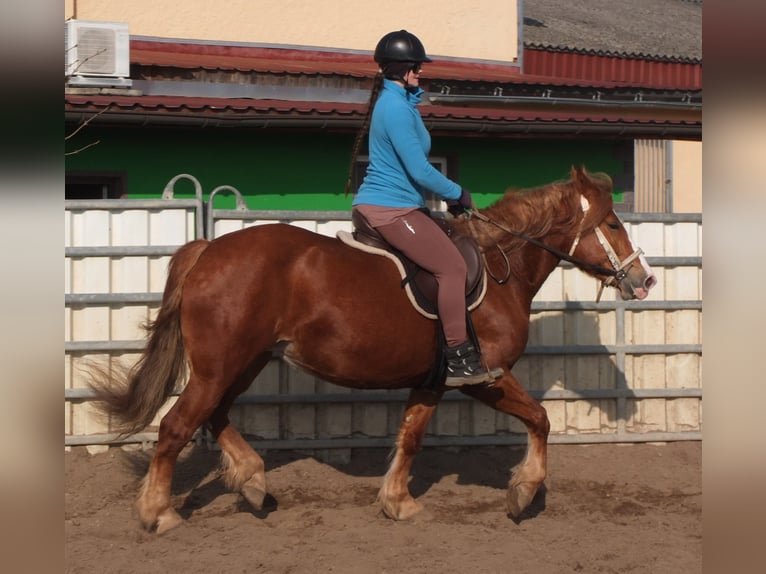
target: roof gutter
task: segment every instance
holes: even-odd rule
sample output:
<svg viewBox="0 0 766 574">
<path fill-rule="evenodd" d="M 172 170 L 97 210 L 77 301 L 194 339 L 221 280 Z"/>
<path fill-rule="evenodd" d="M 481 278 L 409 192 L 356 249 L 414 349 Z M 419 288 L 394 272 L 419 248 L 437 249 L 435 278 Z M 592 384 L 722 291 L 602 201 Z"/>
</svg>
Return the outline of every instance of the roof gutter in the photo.
<svg viewBox="0 0 766 574">
<path fill-rule="evenodd" d="M 495 120 L 491 121 L 470 119 L 429 117 L 423 117 L 428 129 L 435 133 L 445 134 L 509 136 L 526 136 L 541 134 L 552 136 L 573 137 L 584 135 L 607 137 L 632 137 L 697 140 L 701 138 L 701 123 L 666 123 L 656 122 L 590 121 Z M 98 124 L 144 126 L 167 126 L 209 128 L 234 128 L 331 129 L 353 131 L 361 126 L 362 118 L 356 115 L 321 114 L 304 114 L 278 115 L 262 114 L 243 116 L 232 116 L 169 112 L 137 113 L 133 111 L 110 111 L 102 114 L 92 122 Z M 93 118 L 93 111 L 69 110 L 65 112 L 65 122 L 77 124 Z"/>
<path fill-rule="evenodd" d="M 495 96 L 455 95 L 436 93 L 428 93 L 428 99 L 434 104 L 487 107 L 497 107 L 512 106 L 517 109 L 535 106 L 546 105 L 568 108 L 572 106 L 583 108 L 607 109 L 624 108 L 653 110 L 660 109 L 695 111 L 701 112 L 703 103 L 692 101 L 690 94 L 680 101 L 652 100 L 644 100 L 640 95 L 632 100 L 601 99 L 600 97 L 588 99 L 582 98 L 555 98 L 544 95 L 540 96 Z"/>
</svg>

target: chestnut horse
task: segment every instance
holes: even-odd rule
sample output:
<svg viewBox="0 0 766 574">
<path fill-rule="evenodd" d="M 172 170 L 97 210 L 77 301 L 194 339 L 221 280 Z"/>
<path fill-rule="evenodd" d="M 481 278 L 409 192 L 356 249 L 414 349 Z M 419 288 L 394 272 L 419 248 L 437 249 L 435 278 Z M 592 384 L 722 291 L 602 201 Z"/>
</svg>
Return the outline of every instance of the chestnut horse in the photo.
<svg viewBox="0 0 766 574">
<path fill-rule="evenodd" d="M 359 389 L 411 389 L 388 469 L 377 498 L 387 517 L 406 520 L 422 508 L 407 489 L 410 469 L 429 422 L 447 387 L 422 387 L 436 355 L 437 323 L 416 312 L 402 288 L 396 267 L 387 258 L 355 249 L 341 241 L 283 223 L 244 228 L 212 240 L 195 240 L 181 247 L 171 259 L 163 300 L 156 319 L 147 326 L 148 340 L 144 353 L 128 375 L 126 384 L 116 388 L 106 380 L 91 382 L 101 409 L 111 415 L 123 434 L 132 434 L 144 428 L 188 373 L 188 381 L 175 404 L 160 422 L 158 443 L 136 504 L 142 526 L 162 533 L 183 521 L 170 502 L 171 481 L 177 457 L 198 427 L 206 423 L 221 447 L 227 487 L 240 492 L 255 509 L 261 509 L 267 492 L 264 462 L 231 424 L 228 415 L 231 405 L 277 352 L 288 362 L 326 381 Z M 549 423 L 545 409 L 525 391 L 510 370 L 526 348 L 532 298 L 563 257 L 618 290 L 623 299 L 644 299 L 656 280 L 641 253 L 632 244 L 612 205 L 611 180 L 603 174 L 589 174 L 583 167 L 572 169 L 571 179 L 528 190 L 509 190 L 494 205 L 452 222 L 457 232 L 474 237 L 483 252 L 491 275 L 482 304 L 471 313 L 484 358 L 491 368 L 502 367 L 504 376 L 492 384 L 460 387 L 459 391 L 524 422 L 529 436 L 524 460 L 512 470 L 507 493 L 507 510 L 515 518 L 529 505 L 545 477 Z"/>
</svg>

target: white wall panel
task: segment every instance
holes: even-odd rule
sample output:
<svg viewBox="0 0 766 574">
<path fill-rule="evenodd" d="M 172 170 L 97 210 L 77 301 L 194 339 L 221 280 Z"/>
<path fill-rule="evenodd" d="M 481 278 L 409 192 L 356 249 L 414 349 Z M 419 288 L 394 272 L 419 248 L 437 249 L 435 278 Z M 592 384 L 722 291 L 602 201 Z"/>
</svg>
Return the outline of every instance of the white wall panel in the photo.
<svg viewBox="0 0 766 574">
<path fill-rule="evenodd" d="M 76 258 L 71 260 L 71 288 L 73 293 L 109 293 L 111 289 L 111 265 L 108 257 L 93 256 L 85 258 Z"/>
<path fill-rule="evenodd" d="M 142 340 L 145 336 L 145 332 L 140 326 L 150 318 L 148 306 L 144 305 L 128 305 L 112 309 L 110 320 L 111 325 L 110 340 Z"/>
<path fill-rule="evenodd" d="M 75 212 L 71 214 L 71 246 L 98 246 L 109 245 L 111 220 L 109 212 L 104 210 Z"/>
<path fill-rule="evenodd" d="M 692 389 L 701 387 L 701 357 L 697 352 L 633 354 L 629 351 L 618 360 L 614 354 L 544 354 L 523 356 L 513 370 L 523 385 L 534 393 L 615 389 L 625 380 L 629 389 Z M 622 311 L 619 303 L 596 310 L 534 311 L 531 317 L 529 345 L 547 348 L 610 345 L 697 345 L 701 343 L 701 309 L 641 310 L 640 305 Z M 403 402 L 367 403 L 362 400 L 350 403 L 251 404 L 235 406 L 231 418 L 247 438 L 265 440 L 364 436 L 393 437 L 401 423 Z M 684 432 L 701 429 L 701 400 L 697 397 L 676 398 L 628 398 L 619 413 L 616 399 L 588 399 L 544 400 L 554 434 L 567 435 L 657 431 Z M 193 210 L 121 210 L 67 211 L 65 230 L 67 247 L 178 246 L 195 237 Z M 102 255 L 66 258 L 65 289 L 69 294 L 160 294 L 164 288 L 170 255 Z M 158 303 L 69 305 L 65 311 L 65 338 L 75 341 L 138 341 L 143 339 L 142 323 L 156 315 Z M 427 431 L 438 436 L 477 436 L 524 432 L 522 423 L 480 404 L 445 401 L 439 407 Z M 701 224 L 693 222 L 651 221 L 626 223 L 635 244 L 645 250 L 647 257 L 701 257 Z M 352 393 L 274 361 L 262 372 L 245 395 Z M 598 281 L 576 269 L 561 266 L 555 269 L 535 298 L 535 302 L 595 302 Z M 692 264 L 655 266 L 659 284 L 647 301 L 701 301 L 701 270 Z M 64 412 L 67 434 L 106 432 L 103 424 L 94 420 L 85 402 L 69 401 Z M 68 354 L 65 363 L 66 388 L 84 388 L 84 381 L 76 366 L 89 359 L 109 356 L 102 353 Z M 292 219 L 290 224 L 333 237 L 338 230 L 352 230 L 348 220 L 304 221 Z M 215 236 L 253 226 L 277 221 L 258 219 L 254 212 L 252 219 L 215 220 Z M 616 302 L 614 289 L 606 289 L 601 302 Z M 155 426 L 170 406 L 171 400 L 154 419 Z M 138 354 L 124 354 L 134 362 Z"/>
<path fill-rule="evenodd" d="M 110 292 L 119 293 L 144 293 L 149 291 L 149 266 L 148 257 L 121 257 L 117 258 L 113 258 L 110 262 L 111 275 Z"/>
<path fill-rule="evenodd" d="M 153 213 L 140 207 L 140 202 L 111 202 L 112 206 L 95 209 L 69 209 L 65 211 L 65 246 L 72 249 L 97 247 L 101 253 L 69 256 L 65 260 L 65 293 L 72 297 L 85 297 L 85 303 L 71 302 L 65 309 L 65 341 L 82 344 L 120 344 L 124 341 L 142 343 L 145 334 L 141 326 L 156 310 L 157 305 L 138 302 L 90 303 L 87 298 L 100 295 L 115 296 L 161 292 L 164 287 L 169 257 L 130 253 L 124 250 L 153 246 L 179 246 L 194 237 L 194 210 L 187 207 L 174 208 L 170 203 L 167 211 Z M 81 391 L 86 388 L 92 364 L 109 372 L 111 361 L 127 360 L 126 368 L 132 366 L 139 356 L 116 349 L 107 353 L 82 351 L 68 352 L 65 364 L 65 388 Z M 68 434 L 85 435 L 112 432 L 108 421 L 99 416 L 87 400 L 78 399 L 67 402 L 65 413 Z M 155 419 L 155 425 L 161 416 L 161 412 Z"/>
<path fill-rule="evenodd" d="M 167 275 L 168 266 L 170 262 L 171 256 L 155 256 L 147 258 L 148 274 L 149 274 L 148 285 L 148 292 L 161 293 L 164 291 Z"/>
<path fill-rule="evenodd" d="M 565 291 L 564 286 L 564 276 L 565 270 L 561 267 L 557 267 L 548 277 L 536 295 L 533 301 L 559 301 L 563 299 Z M 492 270 L 499 277 L 499 270 Z"/>
<path fill-rule="evenodd" d="M 149 231 L 149 218 L 146 210 L 137 210 L 125 210 L 121 212 L 111 214 L 111 239 L 109 245 L 133 246 L 149 245 L 150 238 Z"/>
<path fill-rule="evenodd" d="M 664 234 L 665 248 L 668 253 L 678 257 L 689 256 L 696 256 L 701 255 L 701 226 L 692 222 L 678 222 L 664 226 Z"/>
</svg>

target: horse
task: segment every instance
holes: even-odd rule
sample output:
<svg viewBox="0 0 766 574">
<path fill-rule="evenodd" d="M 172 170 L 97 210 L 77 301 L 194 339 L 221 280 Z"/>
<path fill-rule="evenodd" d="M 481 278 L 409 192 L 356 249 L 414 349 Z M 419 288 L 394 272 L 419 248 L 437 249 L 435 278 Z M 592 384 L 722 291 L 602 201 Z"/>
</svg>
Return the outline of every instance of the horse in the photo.
<svg viewBox="0 0 766 574">
<path fill-rule="evenodd" d="M 161 305 L 155 319 L 147 323 L 146 349 L 120 383 L 95 377 L 90 383 L 101 411 L 110 415 L 118 432 L 130 436 L 146 427 L 176 388 L 187 380 L 177 400 L 160 422 L 156 447 L 135 504 L 142 527 L 160 534 L 184 522 L 170 504 L 171 481 L 178 455 L 199 427 L 206 424 L 221 448 L 225 485 L 242 496 L 256 510 L 262 510 L 267 491 L 264 461 L 232 425 L 227 414 L 236 398 L 247 389 L 274 355 L 327 382 L 359 389 L 411 389 L 377 500 L 385 516 L 397 520 L 408 519 L 423 508 L 407 489 L 411 466 L 436 407 L 445 392 L 455 389 L 523 422 L 527 431 L 526 452 L 521 462 L 511 470 L 506 499 L 507 512 L 516 519 L 528 506 L 546 477 L 549 423 L 545 408 L 526 392 L 511 370 L 527 345 L 532 298 L 563 258 L 617 290 L 623 300 L 644 299 L 657 280 L 639 248 L 635 248 L 613 208 L 611 178 L 579 167 L 571 169 L 569 179 L 526 190 L 508 190 L 494 204 L 450 221 L 457 232 L 476 240 L 490 275 L 483 302 L 470 313 L 474 330 L 488 366 L 502 369 L 502 377 L 492 383 L 450 389 L 442 385 L 424 385 L 438 348 L 437 322 L 418 313 L 402 290 L 400 276 L 388 258 L 353 248 L 338 239 L 281 223 L 248 227 L 211 240 L 198 239 L 181 246 L 171 259 Z"/>
</svg>

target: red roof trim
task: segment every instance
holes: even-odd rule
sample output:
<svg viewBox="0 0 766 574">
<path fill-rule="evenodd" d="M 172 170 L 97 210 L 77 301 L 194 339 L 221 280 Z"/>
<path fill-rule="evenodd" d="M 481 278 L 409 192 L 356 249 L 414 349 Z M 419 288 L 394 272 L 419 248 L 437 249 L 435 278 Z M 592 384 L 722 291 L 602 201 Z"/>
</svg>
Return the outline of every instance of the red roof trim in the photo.
<svg viewBox="0 0 766 574">
<path fill-rule="evenodd" d="M 581 85 L 587 81 L 587 85 L 597 87 L 601 84 L 611 84 L 615 86 L 627 86 L 644 87 L 648 89 L 701 91 L 702 87 L 702 65 L 698 64 L 665 61 L 663 62 L 605 56 L 583 53 L 552 52 L 536 50 L 525 50 L 524 57 L 525 78 L 534 77 L 556 77 L 561 83 L 577 81 Z"/>
<path fill-rule="evenodd" d="M 569 53 L 542 52 L 538 50 L 524 50 L 525 74 L 518 65 L 437 60 L 425 66 L 421 77 L 426 82 L 435 80 L 472 81 L 502 84 L 506 83 L 561 87 L 602 88 L 640 87 L 664 89 L 701 90 L 701 66 L 687 64 L 634 60 Z M 378 69 L 369 55 L 318 50 L 304 50 L 284 48 L 251 47 L 138 40 L 132 39 L 131 44 L 131 62 L 139 65 L 211 70 L 226 70 L 280 74 L 328 75 L 372 78 Z"/>
<path fill-rule="evenodd" d="M 131 39 L 130 62 L 142 65 L 168 66 L 191 69 L 228 70 L 322 75 L 326 74 L 373 78 L 378 68 L 371 55 L 320 50 L 306 50 L 283 48 L 252 47 L 149 41 Z M 481 81 L 508 81 L 521 75 L 518 65 L 443 61 L 436 60 L 424 68 L 423 78 L 457 79 Z"/>
<path fill-rule="evenodd" d="M 697 58 L 671 55 L 661 55 L 638 52 L 618 52 L 607 50 L 578 48 L 541 43 L 524 42 L 525 49 L 532 51 L 543 51 L 551 53 L 563 53 L 575 55 L 584 55 L 637 60 L 657 62 L 667 62 L 693 64 L 701 64 L 701 59 Z"/>
<path fill-rule="evenodd" d="M 96 112 L 109 105 L 125 112 L 189 112 L 208 115 L 272 115 L 285 116 L 296 115 L 300 116 L 311 115 L 354 116 L 362 117 L 366 111 L 365 105 L 347 103 L 269 100 L 207 98 L 167 96 L 120 96 L 67 94 L 65 98 L 68 110 Z M 700 122 L 671 119 L 660 119 L 650 110 L 601 109 L 567 113 L 560 110 L 525 110 L 502 108 L 485 108 L 426 105 L 419 107 L 424 119 L 445 119 L 510 122 L 517 121 L 564 122 L 616 122 L 650 124 L 696 125 Z"/>
</svg>

